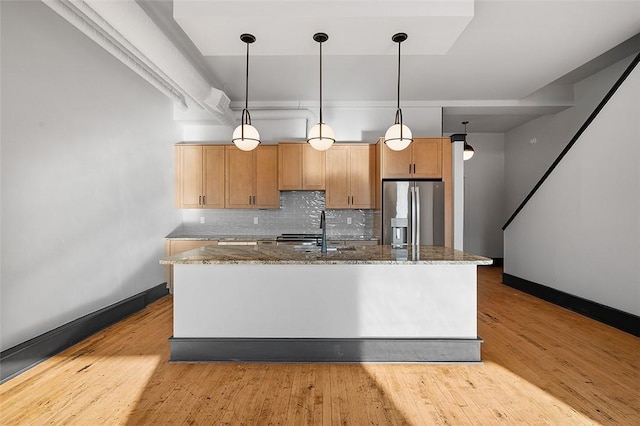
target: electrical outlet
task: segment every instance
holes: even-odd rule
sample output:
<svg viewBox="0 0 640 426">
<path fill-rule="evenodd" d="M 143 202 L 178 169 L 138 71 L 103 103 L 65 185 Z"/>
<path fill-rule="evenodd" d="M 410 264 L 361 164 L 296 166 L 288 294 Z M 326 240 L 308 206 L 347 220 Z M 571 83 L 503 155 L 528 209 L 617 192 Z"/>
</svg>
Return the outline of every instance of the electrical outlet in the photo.
<svg viewBox="0 0 640 426">
<path fill-rule="evenodd" d="M 347 217 L 347 224 L 350 224 L 348 225 L 352 224 L 352 219 L 351 217 Z"/>
<path fill-rule="evenodd" d="M 259 222 L 258 217 L 254 217 L 253 222 L 256 226 Z"/>
<path fill-rule="evenodd" d="M 205 217 L 200 217 L 200 223 L 203 224 L 205 223 Z"/>
</svg>

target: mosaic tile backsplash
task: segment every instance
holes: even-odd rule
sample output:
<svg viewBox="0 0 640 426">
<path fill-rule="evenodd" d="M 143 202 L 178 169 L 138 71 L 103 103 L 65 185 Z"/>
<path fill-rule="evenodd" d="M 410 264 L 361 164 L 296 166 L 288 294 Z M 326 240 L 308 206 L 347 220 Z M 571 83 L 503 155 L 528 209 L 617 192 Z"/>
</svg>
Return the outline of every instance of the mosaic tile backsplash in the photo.
<svg viewBox="0 0 640 426">
<path fill-rule="evenodd" d="M 374 223 L 378 214 L 371 210 L 326 210 L 325 205 L 325 193 L 321 191 L 281 191 L 280 196 L 280 209 L 263 209 L 259 210 L 249 209 L 189 209 L 183 210 L 183 228 L 186 232 L 207 235 L 278 235 L 284 233 L 320 233 L 319 225 L 321 210 L 325 211 L 327 222 L 327 235 L 332 237 L 349 236 L 359 236 L 368 238 L 376 236 Z M 202 217 L 206 223 L 200 223 Z"/>
</svg>

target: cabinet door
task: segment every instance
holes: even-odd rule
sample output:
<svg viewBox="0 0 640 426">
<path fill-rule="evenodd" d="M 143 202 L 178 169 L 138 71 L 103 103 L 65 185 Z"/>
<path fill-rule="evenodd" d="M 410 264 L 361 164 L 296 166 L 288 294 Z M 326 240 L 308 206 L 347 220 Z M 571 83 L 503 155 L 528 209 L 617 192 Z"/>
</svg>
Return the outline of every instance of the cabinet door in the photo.
<svg viewBox="0 0 640 426">
<path fill-rule="evenodd" d="M 374 162 L 373 156 L 375 147 L 371 145 L 358 146 L 352 145 L 350 148 L 350 193 L 351 197 L 350 208 L 363 209 L 369 209 L 373 207 L 373 180 Z"/>
<path fill-rule="evenodd" d="M 413 156 L 413 162 L 415 165 L 415 170 L 413 176 L 416 178 L 442 178 L 442 138 L 416 138 L 412 144 Z"/>
<path fill-rule="evenodd" d="M 326 151 L 326 191 L 325 195 L 326 201 L 326 208 L 343 209 L 349 208 L 350 193 L 349 188 L 349 146 L 339 146 L 333 145 L 330 149 Z"/>
<path fill-rule="evenodd" d="M 243 151 L 233 146 L 225 146 L 225 208 L 252 208 L 253 196 L 253 174 L 254 166 L 253 151 Z"/>
<path fill-rule="evenodd" d="M 213 240 L 165 240 L 165 256 L 170 256 L 190 250 L 211 245 L 217 245 L 219 241 Z M 173 265 L 165 265 L 165 278 L 170 292 L 173 293 Z"/>
<path fill-rule="evenodd" d="M 304 143 L 302 146 L 302 189 L 307 190 L 325 190 L 325 175 L 326 151 L 319 151 L 315 149 L 308 143 Z"/>
<path fill-rule="evenodd" d="M 211 209 L 216 208 L 224 208 L 225 196 L 224 198 L 225 181 L 224 164 L 225 166 L 224 146 L 203 146 L 203 197 L 203 207 Z"/>
<path fill-rule="evenodd" d="M 202 146 L 185 145 L 175 147 L 176 175 L 175 183 L 176 187 L 176 199 L 175 203 L 177 208 L 184 208 L 188 209 L 197 208 L 201 208 L 202 194 L 203 196 L 202 186 L 203 182 L 202 155 Z"/>
<path fill-rule="evenodd" d="M 278 146 L 273 145 L 269 146 L 259 146 L 254 152 L 255 169 L 254 176 L 254 208 L 280 208 L 280 202 L 278 184 Z"/>
<path fill-rule="evenodd" d="M 173 255 L 197 248 L 213 245 L 217 245 L 219 241 L 213 240 L 170 240 L 170 253 L 167 255 Z"/>
<path fill-rule="evenodd" d="M 412 147 L 413 143 L 407 148 L 401 151 L 394 151 L 388 148 L 387 145 L 382 142 L 382 178 L 410 178 L 412 173 Z"/>
<path fill-rule="evenodd" d="M 303 149 L 304 145 L 301 143 L 284 143 L 279 145 L 279 190 L 299 190 L 303 188 Z"/>
</svg>

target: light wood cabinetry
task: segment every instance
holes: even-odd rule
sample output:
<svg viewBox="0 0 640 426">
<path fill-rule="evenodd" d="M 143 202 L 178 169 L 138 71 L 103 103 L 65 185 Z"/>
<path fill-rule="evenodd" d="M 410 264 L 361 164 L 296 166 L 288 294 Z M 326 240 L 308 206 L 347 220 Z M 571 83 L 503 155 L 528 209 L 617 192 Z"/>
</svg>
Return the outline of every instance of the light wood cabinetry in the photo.
<svg viewBox="0 0 640 426">
<path fill-rule="evenodd" d="M 279 145 L 279 190 L 325 190 L 325 168 L 326 156 L 325 151 L 317 151 L 307 143 L 281 142 Z"/>
<path fill-rule="evenodd" d="M 206 145 L 176 145 L 174 150 L 175 156 L 175 204 L 177 208 L 195 209 L 200 208 L 224 208 L 224 197 L 225 157 L 224 146 Z"/>
<path fill-rule="evenodd" d="M 442 180 L 444 184 L 445 200 L 445 208 L 444 212 L 445 218 L 445 247 L 453 247 L 453 181 L 452 158 L 452 145 L 449 138 L 443 138 L 442 147 Z"/>
<path fill-rule="evenodd" d="M 382 142 L 382 178 L 396 179 L 401 178 L 426 179 L 442 179 L 442 173 L 443 143 L 450 140 L 447 138 L 415 138 L 413 142 L 405 150 L 399 151 L 394 151 L 390 149 Z"/>
<path fill-rule="evenodd" d="M 375 145 L 365 144 L 341 144 L 332 146 L 326 153 L 326 207 L 336 209 L 369 209 L 374 207 L 375 155 Z"/>
<path fill-rule="evenodd" d="M 218 240 L 175 240 L 167 239 L 165 242 L 165 256 L 172 256 L 176 254 L 206 246 L 214 245 L 218 245 Z M 173 288 L 173 265 L 165 265 L 165 277 L 167 285 L 171 292 Z"/>
<path fill-rule="evenodd" d="M 380 243 L 376 240 L 331 240 L 327 241 L 327 245 L 331 247 L 331 246 L 335 247 L 336 246 L 340 247 L 341 246 L 364 246 L 377 245 Z"/>
<path fill-rule="evenodd" d="M 225 208 L 279 208 L 278 173 L 278 147 L 274 145 L 270 146 L 260 146 L 252 151 L 243 151 L 233 146 L 226 145 L 225 150 Z"/>
</svg>

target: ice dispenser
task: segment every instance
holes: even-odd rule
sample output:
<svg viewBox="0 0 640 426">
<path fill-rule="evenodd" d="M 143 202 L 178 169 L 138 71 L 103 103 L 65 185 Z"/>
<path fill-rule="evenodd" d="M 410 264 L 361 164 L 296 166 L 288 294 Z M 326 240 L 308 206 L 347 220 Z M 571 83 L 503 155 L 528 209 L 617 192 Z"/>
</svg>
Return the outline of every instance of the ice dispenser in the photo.
<svg viewBox="0 0 640 426">
<path fill-rule="evenodd" d="M 392 247 L 397 248 L 402 247 L 406 247 L 408 243 L 408 218 L 395 218 L 391 218 L 392 242 Z"/>
</svg>

